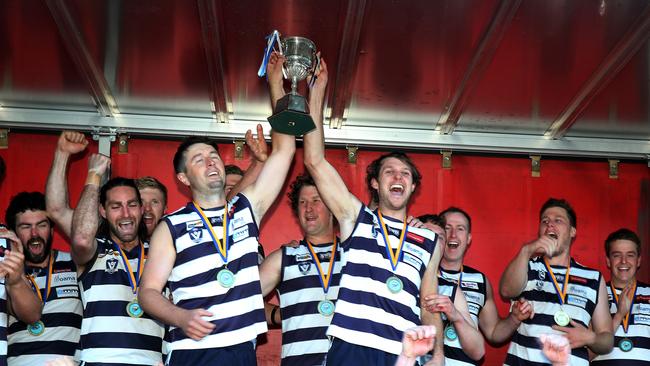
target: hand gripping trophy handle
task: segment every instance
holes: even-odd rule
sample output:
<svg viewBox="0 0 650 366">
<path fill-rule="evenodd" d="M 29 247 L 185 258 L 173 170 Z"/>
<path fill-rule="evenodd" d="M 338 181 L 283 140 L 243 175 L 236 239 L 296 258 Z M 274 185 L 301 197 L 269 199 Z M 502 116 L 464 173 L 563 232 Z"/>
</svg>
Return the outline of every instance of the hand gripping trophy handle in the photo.
<svg viewBox="0 0 650 366">
<path fill-rule="evenodd" d="M 286 95 L 277 102 L 273 115 L 267 118 L 273 129 L 277 132 L 298 136 L 301 136 L 315 128 L 315 124 L 309 113 L 309 108 L 305 98 L 297 93 L 297 88 L 298 82 L 304 80 L 313 70 L 316 59 L 316 48 L 314 43 L 309 39 L 302 37 L 288 37 L 280 40 L 280 45 L 282 52 L 286 59 L 283 66 L 286 73 L 286 77 L 291 80 L 291 92 Z"/>
</svg>

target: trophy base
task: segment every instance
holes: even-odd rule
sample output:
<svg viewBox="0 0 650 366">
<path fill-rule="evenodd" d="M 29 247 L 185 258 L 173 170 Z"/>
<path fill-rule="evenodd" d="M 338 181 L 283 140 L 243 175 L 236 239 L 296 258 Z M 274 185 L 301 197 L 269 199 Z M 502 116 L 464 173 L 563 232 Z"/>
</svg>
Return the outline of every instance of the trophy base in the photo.
<svg viewBox="0 0 650 366">
<path fill-rule="evenodd" d="M 277 102 L 273 116 L 267 117 L 274 131 L 285 134 L 297 136 L 301 136 L 311 131 L 316 128 L 314 121 L 310 115 L 308 106 L 304 97 L 294 94 L 287 94 Z"/>
</svg>

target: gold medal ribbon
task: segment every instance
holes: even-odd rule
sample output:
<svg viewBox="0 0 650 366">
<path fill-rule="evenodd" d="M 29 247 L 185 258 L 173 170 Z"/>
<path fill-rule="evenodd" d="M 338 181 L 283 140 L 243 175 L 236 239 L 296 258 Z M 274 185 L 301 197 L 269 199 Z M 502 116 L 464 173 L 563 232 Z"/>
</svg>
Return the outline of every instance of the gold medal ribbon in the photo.
<svg viewBox="0 0 650 366">
<path fill-rule="evenodd" d="M 195 210 L 199 215 L 201 219 L 206 226 L 216 248 L 222 259 L 224 263 L 227 263 L 228 247 L 228 207 L 227 203 L 224 207 L 223 220 L 222 222 L 223 226 L 223 240 L 219 240 L 209 219 L 204 212 L 196 202 L 197 201 L 193 201 L 193 205 Z"/>
<path fill-rule="evenodd" d="M 117 243 L 113 242 L 116 247 L 127 270 L 129 278 L 130 285 L 134 294 L 137 294 L 138 289 L 141 275 L 143 270 L 144 264 L 144 246 L 140 241 L 139 248 L 140 250 L 138 258 L 138 269 L 137 274 L 133 272 L 129 261 L 124 252 L 121 248 Z"/>
<path fill-rule="evenodd" d="M 553 283 L 561 305 L 563 305 L 565 301 L 568 288 L 569 276 L 571 266 L 570 261 L 566 271 L 563 286 L 560 291 L 559 284 L 546 258 L 544 258 L 544 262 L 547 269 L 550 277 Z"/>
<path fill-rule="evenodd" d="M 637 284 L 636 280 L 635 279 L 634 284 L 631 300 L 630 307 L 627 312 L 624 319 L 623 320 L 623 329 L 624 333 L 627 333 L 627 331 L 629 324 L 629 319 L 632 309 L 634 302 L 634 300 L 636 296 Z M 619 301 L 619 297 L 612 283 L 610 283 L 611 290 L 614 298 L 614 300 L 618 308 Z"/>
<path fill-rule="evenodd" d="M 389 239 L 389 234 L 387 230 L 380 210 L 377 210 L 379 219 L 381 224 L 382 234 L 385 242 L 386 248 L 391 264 L 393 271 L 395 271 L 397 267 L 400 257 L 404 241 L 408 228 L 406 220 L 404 220 L 404 225 L 400 237 L 398 246 L 396 250 L 393 250 L 390 244 Z"/>
<path fill-rule="evenodd" d="M 321 282 L 321 284 L 325 294 L 328 292 L 329 287 L 329 283 L 332 276 L 332 271 L 336 256 L 337 244 L 337 240 L 336 235 L 334 235 L 331 255 L 329 263 L 327 275 L 323 273 L 322 266 L 317 254 L 313 248 L 313 244 L 309 241 L 305 239 L 308 245 L 308 248 L 315 263 L 318 271 Z"/>
<path fill-rule="evenodd" d="M 52 251 L 50 255 L 46 280 L 46 294 L 44 299 L 42 295 L 39 288 L 33 275 L 28 275 L 27 278 L 29 279 L 33 286 L 37 295 L 41 302 L 45 305 L 50 293 L 51 289 L 51 278 L 53 270 L 54 257 L 56 253 L 55 251 Z"/>
</svg>

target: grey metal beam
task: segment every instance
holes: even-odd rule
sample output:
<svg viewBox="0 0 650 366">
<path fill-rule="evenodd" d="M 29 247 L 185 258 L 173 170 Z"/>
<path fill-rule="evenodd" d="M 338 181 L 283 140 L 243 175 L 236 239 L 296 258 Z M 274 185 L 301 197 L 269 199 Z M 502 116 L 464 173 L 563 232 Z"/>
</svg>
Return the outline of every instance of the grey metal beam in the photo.
<svg viewBox="0 0 650 366">
<path fill-rule="evenodd" d="M 555 139 L 563 138 L 582 113 L 598 93 L 610 82 L 638 51 L 645 43 L 650 35 L 650 3 L 621 39 L 603 61 L 600 65 L 565 108 L 558 117 L 551 125 L 545 133 L 545 136 Z"/>
<path fill-rule="evenodd" d="M 222 50 L 223 50 L 222 44 L 220 27 L 222 23 L 221 16 L 222 12 L 218 11 L 218 6 L 215 0 L 197 0 L 201 26 L 203 46 L 205 53 L 211 91 L 211 97 L 213 104 L 213 112 L 217 122 L 228 123 L 230 114 L 228 108 L 230 103 L 226 77 L 224 70 L 224 66 Z"/>
<path fill-rule="evenodd" d="M 650 141 L 642 140 L 607 138 L 588 138 L 568 137 L 558 140 L 549 139 L 539 135 L 532 135 L 457 131 L 451 135 L 442 135 L 432 129 L 400 129 L 391 127 L 363 126 L 354 126 L 348 125 L 343 129 L 325 129 L 326 144 L 341 146 L 348 145 L 387 148 L 385 147 L 436 150 L 447 150 L 485 153 L 530 154 L 545 155 L 646 160 L 650 158 Z M 11 108 L 0 108 L 0 128 L 51 130 L 73 129 L 90 132 L 95 128 L 115 128 L 118 132 L 156 137 L 171 136 L 205 135 L 225 140 L 240 139 L 248 129 L 254 129 L 257 123 L 262 123 L 267 133 L 270 129 L 267 121 L 236 120 L 231 123 L 216 123 L 210 118 L 199 118 L 134 115 L 121 115 L 114 118 L 103 117 L 91 112 L 77 112 L 33 109 Z"/>
<path fill-rule="evenodd" d="M 342 126 L 345 113 L 351 102 L 351 96 L 354 79 L 358 61 L 358 50 L 360 34 L 362 29 L 366 5 L 366 0 L 349 0 L 345 20 L 338 60 L 335 81 L 330 87 L 329 102 L 329 108 L 331 109 L 330 122 L 330 128 L 341 128 Z"/>
<path fill-rule="evenodd" d="M 495 52 L 501 40 L 512 20 L 521 3 L 521 0 L 501 0 L 494 14 L 475 49 L 471 59 L 463 76 L 454 93 L 445 104 L 443 111 L 437 123 L 436 129 L 439 129 L 442 134 L 452 134 L 456 127 L 474 87 L 482 78 L 485 71 L 491 62 Z"/>
<path fill-rule="evenodd" d="M 46 3 L 57 26 L 62 39 L 81 76 L 88 85 L 91 96 L 95 103 L 99 113 L 104 116 L 112 116 L 120 113 L 114 97 L 102 72 L 92 58 L 86 46 L 81 33 L 76 24 L 64 0 L 45 0 Z"/>
</svg>

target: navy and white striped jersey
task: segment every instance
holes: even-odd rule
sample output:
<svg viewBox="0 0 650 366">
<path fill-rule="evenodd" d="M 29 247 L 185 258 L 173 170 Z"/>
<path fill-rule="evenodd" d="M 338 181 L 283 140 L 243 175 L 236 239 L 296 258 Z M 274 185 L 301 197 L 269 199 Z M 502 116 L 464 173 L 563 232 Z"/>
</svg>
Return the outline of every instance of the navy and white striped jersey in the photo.
<svg viewBox="0 0 650 366">
<path fill-rule="evenodd" d="M 8 362 L 13 366 L 24 366 L 42 365 L 46 362 L 64 356 L 74 356 L 79 342 L 79 337 L 82 318 L 82 308 L 77 281 L 77 269 L 69 253 L 52 250 L 53 261 L 49 296 L 47 296 L 47 287 L 48 265 L 44 268 L 36 267 L 25 267 L 25 271 L 28 276 L 32 276 L 45 302 L 40 320 L 44 323 L 45 329 L 41 335 L 31 335 L 27 330 L 27 324 L 11 316 L 9 320 L 8 337 Z"/>
<path fill-rule="evenodd" d="M 327 333 L 348 343 L 371 348 L 396 355 L 401 353 L 401 339 L 404 330 L 420 324 L 420 290 L 421 280 L 434 251 L 437 238 L 435 234 L 429 230 L 409 227 L 404 238 L 402 253 L 395 271 L 393 271 L 377 213 L 362 205 L 352 235 L 343 243 L 345 254 L 345 264 L 343 268 L 335 313 Z M 385 217 L 389 241 L 397 247 L 403 227 L 403 222 Z M 387 288 L 387 280 L 394 275 L 402 281 L 403 287 L 401 291 L 393 293 Z"/>
<path fill-rule="evenodd" d="M 163 332 L 162 324 L 145 314 L 140 318 L 130 317 L 126 310 L 128 303 L 136 299 L 130 284 L 128 271 L 111 239 L 97 238 L 97 251 L 94 259 L 89 262 L 79 277 L 79 286 L 84 309 L 81 330 L 80 351 L 80 360 L 89 363 L 131 364 L 146 365 L 156 364 L 162 360 L 161 347 Z M 130 251 L 124 251 L 132 269 L 138 268 L 139 246 Z M 145 257 L 149 244 L 145 243 Z"/>
<path fill-rule="evenodd" d="M 163 219 L 170 230 L 176 251 L 176 259 L 168 281 L 175 305 L 185 309 L 204 309 L 214 314 L 212 318 L 204 318 L 216 325 L 214 331 L 199 341 L 192 340 L 179 328 L 170 326 L 170 352 L 181 349 L 186 350 L 225 347 L 255 340 L 257 335 L 267 331 L 258 268 L 258 226 L 255 220 L 250 202 L 244 195 L 240 194 L 231 200 L 228 206 L 228 236 L 229 248 L 227 256 L 227 269 L 234 274 L 234 284 L 230 287 L 224 287 L 217 280 L 217 275 L 224 267 L 224 262 L 199 214 L 195 211 L 192 202 Z M 203 209 L 219 240 L 223 240 L 223 221 L 224 207 Z"/>
<path fill-rule="evenodd" d="M 7 366 L 7 327 L 8 319 L 7 298 L 7 294 L 5 286 L 5 280 L 3 277 L 0 281 L 0 366 Z"/>
<path fill-rule="evenodd" d="M 469 312 L 475 324 L 479 324 L 479 315 L 485 305 L 487 294 L 487 280 L 484 274 L 477 270 L 469 266 L 463 265 L 463 270 L 461 287 L 467 302 Z M 460 278 L 460 271 L 448 271 L 441 267 L 440 268 L 441 276 L 446 279 L 458 282 Z"/>
<path fill-rule="evenodd" d="M 637 282 L 636 294 L 629 319 L 627 333 L 624 332 L 622 323 L 616 330 L 614 342 L 614 347 L 611 353 L 604 355 L 599 355 L 592 360 L 592 365 L 612 366 L 617 365 L 626 365 L 633 366 L 650 365 L 650 287 L 647 283 Z M 609 282 L 607 288 L 610 307 L 610 312 L 613 316 L 617 311 L 617 307 L 612 294 Z M 619 348 L 619 344 L 624 339 L 630 340 L 634 346 L 630 351 L 625 352 Z M 621 289 L 615 289 L 620 296 Z"/>
<path fill-rule="evenodd" d="M 521 296 L 533 304 L 535 312 L 533 319 L 526 319 L 518 328 L 511 341 L 505 363 L 507 365 L 541 365 L 550 363 L 541 351 L 538 339 L 540 334 L 551 333 L 560 334 L 550 327 L 555 324 L 553 315 L 560 310 L 565 311 L 571 319 L 588 328 L 597 303 L 600 280 L 602 276 L 599 271 L 586 267 L 571 259 L 570 274 L 565 304 L 561 304 L 542 257 L 539 257 L 529 261 L 528 272 L 528 281 Z M 575 366 L 589 364 L 587 347 L 573 349 L 569 364 Z M 567 267 L 551 266 L 559 284 L 564 282 Z"/>
<path fill-rule="evenodd" d="M 326 332 L 333 316 L 325 316 L 318 312 L 319 302 L 326 299 L 331 301 L 335 304 L 337 299 L 340 279 L 342 250 L 339 244 L 336 248 L 335 258 L 332 258 L 332 243 L 311 246 L 319 259 L 324 275 L 329 275 L 328 290 L 326 295 L 322 286 L 319 271 L 306 242 L 303 239 L 298 247 L 282 247 L 282 270 L 281 281 L 277 288 L 282 316 L 282 366 L 294 365 L 299 366 L 322 365 L 330 345 Z M 332 273 L 329 274 L 329 265 L 333 260 Z"/>
</svg>

